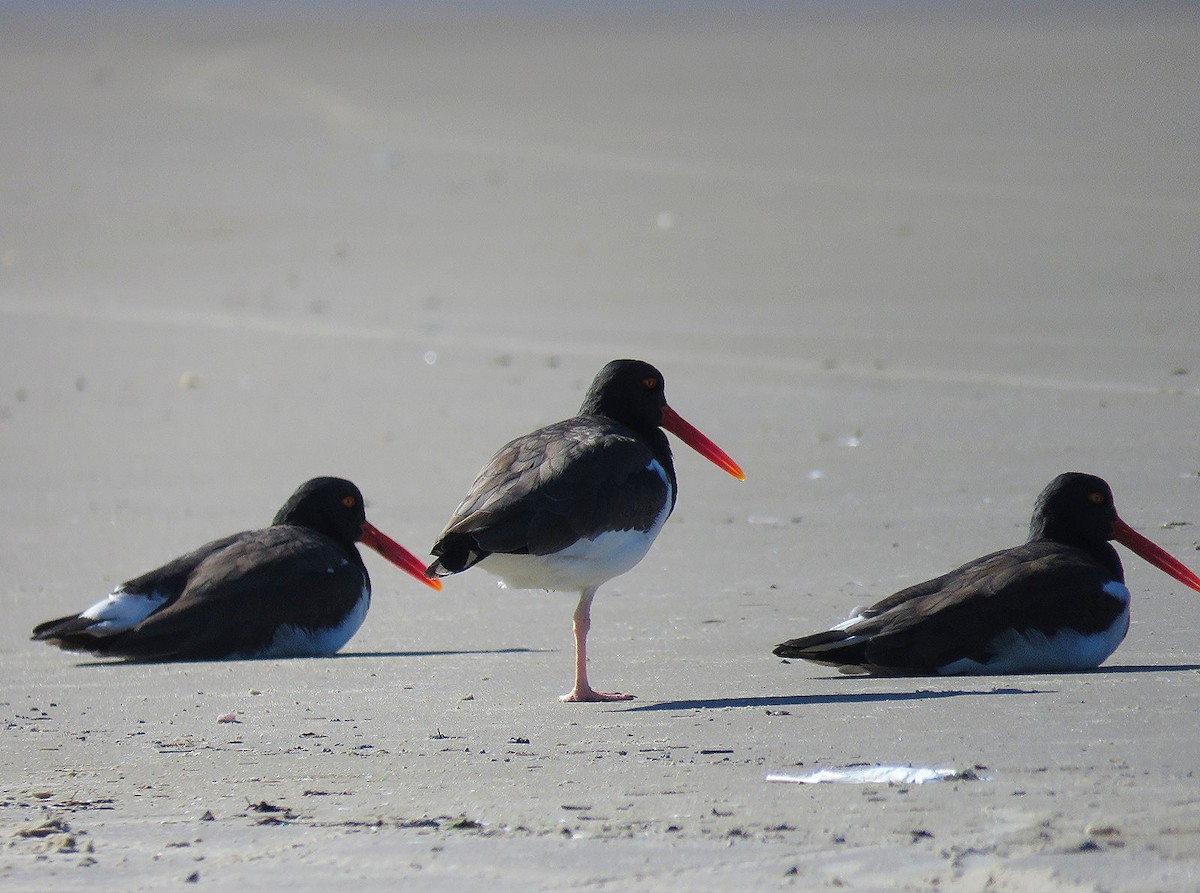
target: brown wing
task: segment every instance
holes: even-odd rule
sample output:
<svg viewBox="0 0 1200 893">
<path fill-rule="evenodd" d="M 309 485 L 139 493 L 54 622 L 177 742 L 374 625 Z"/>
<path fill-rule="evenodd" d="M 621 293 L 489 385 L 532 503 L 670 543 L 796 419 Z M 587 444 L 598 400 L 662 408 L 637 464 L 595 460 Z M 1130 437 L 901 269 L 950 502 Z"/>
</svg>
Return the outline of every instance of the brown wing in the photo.
<svg viewBox="0 0 1200 893">
<path fill-rule="evenodd" d="M 105 654 L 143 660 L 203 660 L 245 656 L 270 641 L 279 621 L 316 630 L 336 624 L 348 605 L 359 598 L 367 576 L 362 563 L 323 535 L 304 528 L 281 525 L 250 533 L 209 556 L 194 568 L 181 595 L 128 632 L 103 640 Z"/>
<path fill-rule="evenodd" d="M 598 417 L 580 417 L 546 427 L 506 444 L 482 471 L 430 552 L 439 558 L 432 567 L 439 576 L 464 570 L 493 552 L 542 555 L 559 551 L 581 538 L 593 538 L 608 529 L 649 529 L 661 513 L 665 501 L 675 495 L 664 479 L 670 470 L 657 471 L 653 452 L 626 427 Z"/>
<path fill-rule="evenodd" d="M 1102 589 L 1113 575 L 1086 552 L 1057 543 L 1037 542 L 990 554 L 932 580 L 915 585 L 886 598 L 862 612 L 865 619 L 847 629 L 827 631 L 780 644 L 774 652 L 781 656 L 802 658 L 826 663 L 899 671 L 933 672 L 939 667 L 965 657 L 985 664 L 992 656 L 991 645 L 996 636 L 1007 630 L 1038 630 L 1049 634 L 1066 626 L 1087 633 L 1108 628 L 1121 606 Z"/>
<path fill-rule="evenodd" d="M 121 584 L 116 591 L 145 596 L 163 600 L 160 610 L 178 599 L 188 585 L 188 581 L 199 565 L 239 540 L 256 535 L 260 531 L 245 531 L 210 542 L 176 558 L 164 565 Z M 32 630 L 32 638 L 58 645 L 66 650 L 103 653 L 108 636 L 100 637 L 88 631 L 97 621 L 79 614 L 72 614 L 39 624 Z"/>
</svg>

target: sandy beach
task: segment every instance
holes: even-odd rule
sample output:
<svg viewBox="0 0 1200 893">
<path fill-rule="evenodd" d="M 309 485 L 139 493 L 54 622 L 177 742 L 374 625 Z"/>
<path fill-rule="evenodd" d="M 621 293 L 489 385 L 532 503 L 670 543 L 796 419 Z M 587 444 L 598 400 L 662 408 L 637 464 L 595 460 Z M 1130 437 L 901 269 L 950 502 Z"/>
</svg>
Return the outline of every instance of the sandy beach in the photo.
<svg viewBox="0 0 1200 893">
<path fill-rule="evenodd" d="M 0 884 L 6 891 L 212 889 L 501 890 L 1191 891 L 1200 887 L 1200 622 L 1195 595 L 1123 549 L 1134 619 L 1125 644 L 1096 672 L 967 678 L 858 678 L 771 656 L 776 642 L 833 624 L 853 608 L 1024 538 L 1035 496 L 1059 471 L 1089 471 L 1109 480 L 1125 521 L 1200 570 L 1200 11 L 1192 4 L 469 4 L 10 4 L 0 6 L 0 414 L 0 607 Z M 424 556 L 477 470 L 505 440 L 573 413 L 597 368 L 627 355 L 661 368 L 671 404 L 742 464 L 740 483 L 675 442 L 680 502 L 645 561 L 600 590 L 590 642 L 594 683 L 639 696 L 625 704 L 560 704 L 572 667 L 571 594 L 500 590 L 481 570 L 454 576 L 437 595 L 367 553 L 376 593 L 364 628 L 336 658 L 163 665 L 104 664 L 28 641 L 34 623 L 87 607 L 121 582 L 218 535 L 264 525 L 301 480 L 328 473 L 356 481 L 375 525 Z M 970 778 L 919 785 L 797 785 L 765 779 L 857 764 L 968 768 Z"/>
</svg>

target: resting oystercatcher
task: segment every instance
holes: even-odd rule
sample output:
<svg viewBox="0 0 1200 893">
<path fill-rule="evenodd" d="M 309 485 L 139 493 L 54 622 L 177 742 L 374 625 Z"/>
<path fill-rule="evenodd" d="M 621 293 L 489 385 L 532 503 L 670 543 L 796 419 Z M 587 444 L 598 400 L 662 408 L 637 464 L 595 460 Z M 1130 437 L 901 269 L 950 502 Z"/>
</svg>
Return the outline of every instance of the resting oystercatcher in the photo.
<svg viewBox="0 0 1200 893">
<path fill-rule="evenodd" d="M 588 682 L 586 648 L 591 605 L 600 584 L 633 568 L 645 555 L 676 503 L 676 475 L 664 427 L 705 457 L 740 480 L 745 474 L 728 455 L 666 405 L 662 373 L 645 362 L 625 359 L 608 363 L 594 378 L 577 416 L 536 430 L 505 445 L 482 470 L 430 552 L 438 558 L 426 571 L 431 578 L 461 572 L 477 564 L 499 578 L 503 587 L 581 592 L 573 620 L 576 655 L 575 682 L 564 702 L 629 700 L 633 695 L 596 692 Z"/>
<path fill-rule="evenodd" d="M 366 521 L 362 494 L 352 482 L 331 476 L 306 481 L 283 505 L 268 528 L 237 533 L 209 543 L 133 580 L 121 584 L 106 598 L 81 613 L 38 624 L 32 638 L 69 650 L 142 661 L 205 660 L 331 655 L 339 650 L 356 632 L 367 615 L 371 593 L 370 576 L 354 543 L 363 542 L 405 571 L 439 590 L 441 582 L 424 577 L 424 563 Z"/>
<path fill-rule="evenodd" d="M 1200 591 L 1200 577 L 1152 542 L 1137 533 L 1118 517 L 1109 485 L 1097 476 L 1074 472 L 1058 475 L 1037 498 L 1027 543 L 981 557 L 939 577 L 902 590 L 824 632 L 785 642 L 774 649 L 774 655 L 836 666 L 844 672 L 941 674 L 952 675 L 1084 670 L 1098 666 L 1118 647 L 1129 629 L 1130 597 L 1120 560 L 1109 540 L 1114 539 L 1190 588 Z"/>
</svg>

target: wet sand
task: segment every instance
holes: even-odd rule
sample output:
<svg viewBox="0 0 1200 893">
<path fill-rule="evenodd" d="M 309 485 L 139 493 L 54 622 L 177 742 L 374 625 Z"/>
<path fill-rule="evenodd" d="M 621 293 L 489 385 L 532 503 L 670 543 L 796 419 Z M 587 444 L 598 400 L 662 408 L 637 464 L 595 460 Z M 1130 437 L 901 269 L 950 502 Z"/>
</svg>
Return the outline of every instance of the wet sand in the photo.
<svg viewBox="0 0 1200 893">
<path fill-rule="evenodd" d="M 173 10 L 139 7 L 0 10 L 0 381 L 2 534 L 0 881 L 7 890 L 239 888 L 711 890 L 715 889 L 1194 890 L 1200 873 L 1200 626 L 1192 594 L 1124 550 L 1134 621 L 1126 642 L 1098 672 L 966 679 L 858 679 L 771 657 L 774 643 L 831 624 L 856 606 L 1023 538 L 1037 491 L 1064 469 L 1104 475 L 1127 522 L 1194 567 L 1199 566 L 1200 105 L 1196 7 L 803 5 L 799 9 L 494 5 L 469 10 L 307 5 Z M 591 641 L 594 684 L 639 695 L 629 704 L 569 705 L 572 595 L 501 591 L 482 571 L 454 577 L 437 596 L 369 554 L 376 596 L 364 628 L 336 659 L 145 666 L 99 664 L 27 641 L 35 622 L 92 604 L 118 583 L 216 535 L 264 524 L 302 479 L 336 473 L 362 486 L 373 523 L 416 551 L 426 550 L 480 465 L 508 438 L 573 413 L 595 370 L 619 355 L 650 359 L 666 374 L 668 400 L 747 469 L 740 484 L 677 443 L 680 503 L 647 559 L 599 592 Z M 972 768 L 987 779 L 908 786 L 775 785 L 764 778 L 856 763 Z"/>
</svg>

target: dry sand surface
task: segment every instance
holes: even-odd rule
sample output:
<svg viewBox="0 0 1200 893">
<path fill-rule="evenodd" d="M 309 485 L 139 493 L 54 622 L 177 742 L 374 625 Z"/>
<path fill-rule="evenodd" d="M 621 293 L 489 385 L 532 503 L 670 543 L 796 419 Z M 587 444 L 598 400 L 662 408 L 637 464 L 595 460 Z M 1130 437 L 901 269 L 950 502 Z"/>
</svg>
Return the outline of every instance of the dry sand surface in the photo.
<svg viewBox="0 0 1200 893">
<path fill-rule="evenodd" d="M 0 6 L 0 568 L 0 735 L 0 886 L 7 890 L 283 889 L 1192 891 L 1200 882 L 1200 621 L 1195 594 L 1123 551 L 1135 606 L 1129 639 L 1099 672 L 976 679 L 859 679 L 772 658 L 774 643 L 837 621 L 851 607 L 1023 538 L 1034 496 L 1058 471 L 1087 470 L 1109 479 L 1124 518 L 1195 568 L 1200 564 L 1200 14 L 1196 6 L 855 4 L 482 4 L 457 11 L 418 4 Z M 629 704 L 569 705 L 572 595 L 500 591 L 482 571 L 453 578 L 437 596 L 369 554 L 376 598 L 364 628 L 337 659 L 152 666 L 101 665 L 27 641 L 34 622 L 89 605 L 118 583 L 216 535 L 264 524 L 302 479 L 338 473 L 363 487 L 372 521 L 412 549 L 427 549 L 479 466 L 508 438 L 573 413 L 592 373 L 617 356 L 645 357 L 664 370 L 670 402 L 744 465 L 743 484 L 679 447 L 680 504 L 645 562 L 602 589 L 593 614 L 594 683 L 640 696 Z M 899 786 L 770 784 L 765 776 L 855 763 L 974 767 L 986 780 Z"/>
</svg>

